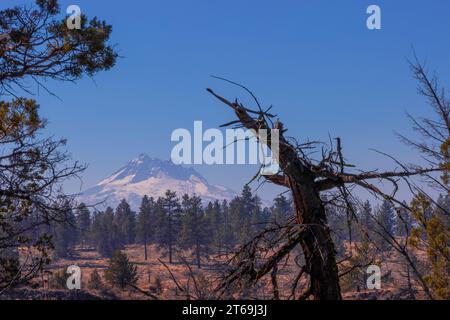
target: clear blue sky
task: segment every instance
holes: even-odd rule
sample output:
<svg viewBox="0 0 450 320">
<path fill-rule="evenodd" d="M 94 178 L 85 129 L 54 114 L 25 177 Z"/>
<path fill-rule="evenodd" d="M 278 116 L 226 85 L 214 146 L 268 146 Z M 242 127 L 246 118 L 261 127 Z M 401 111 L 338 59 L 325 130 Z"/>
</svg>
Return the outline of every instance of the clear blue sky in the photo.
<svg viewBox="0 0 450 320">
<path fill-rule="evenodd" d="M 420 1 L 343 0 L 337 1 L 269 1 L 205 0 L 113 1 L 72 0 L 61 2 L 63 8 L 76 3 L 87 16 L 99 16 L 113 25 L 112 40 L 121 56 L 113 70 L 97 75 L 94 80 L 84 79 L 76 84 L 48 82 L 48 86 L 61 97 L 61 101 L 41 91 L 39 99 L 44 117 L 49 119 L 48 134 L 68 138 L 68 147 L 74 158 L 90 165 L 84 176 L 84 187 L 92 185 L 141 152 L 165 159 L 169 159 L 171 150 L 170 133 L 178 127 L 192 128 L 194 120 L 204 120 L 204 127 L 215 127 L 233 118 L 232 113 L 205 93 L 205 87 L 212 87 L 228 96 L 246 98 L 244 93 L 209 77 L 211 73 L 232 79 L 250 87 L 265 105 L 271 104 L 292 135 L 300 139 L 328 139 L 328 135 L 342 137 L 347 159 L 363 168 L 393 168 L 391 162 L 369 151 L 372 147 L 390 153 L 405 161 L 414 161 L 414 154 L 396 140 L 393 130 L 408 134 L 410 128 L 405 116 L 405 110 L 417 115 L 427 115 L 429 111 L 424 100 L 416 95 L 416 84 L 411 77 L 406 59 L 412 56 L 411 46 L 415 46 L 418 56 L 428 61 L 429 69 L 439 71 L 442 82 L 450 85 L 450 2 L 446 0 Z M 211 183 L 222 183 L 237 190 L 252 177 L 255 169 L 245 166 L 198 167 Z M 371 4 L 380 5 L 382 12 L 382 30 L 372 32 L 366 28 L 366 7 Z M 18 0 L 1 0 L 0 8 L 32 1 Z M 274 191 L 267 189 L 268 198 Z"/>
</svg>

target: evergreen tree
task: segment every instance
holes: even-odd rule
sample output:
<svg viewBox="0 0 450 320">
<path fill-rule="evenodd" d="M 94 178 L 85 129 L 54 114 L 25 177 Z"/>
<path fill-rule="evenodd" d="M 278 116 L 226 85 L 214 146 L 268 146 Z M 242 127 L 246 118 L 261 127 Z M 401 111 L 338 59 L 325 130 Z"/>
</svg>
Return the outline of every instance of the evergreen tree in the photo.
<svg viewBox="0 0 450 320">
<path fill-rule="evenodd" d="M 391 236 L 395 235 L 395 229 L 396 213 L 390 201 L 384 200 L 378 211 L 376 216 L 377 222 L 375 228 L 377 232 L 375 238 L 379 248 L 382 250 L 388 250 L 390 247 L 389 241 L 387 241 Z"/>
<path fill-rule="evenodd" d="M 363 204 L 359 212 L 359 221 L 361 226 L 364 230 L 363 234 L 364 233 L 369 234 L 370 231 L 373 230 L 374 222 L 373 212 L 372 207 L 369 201 L 367 199 Z"/>
<path fill-rule="evenodd" d="M 222 230 L 222 237 L 223 243 L 225 250 L 225 254 L 228 255 L 230 247 L 232 246 L 234 242 L 233 233 L 232 226 L 231 228 L 229 209 L 228 202 L 224 199 L 221 205 L 222 220 L 223 220 L 221 228 Z"/>
<path fill-rule="evenodd" d="M 54 256 L 58 258 L 67 258 L 72 254 L 74 245 L 75 245 L 77 240 L 76 219 L 74 214 L 72 210 L 67 203 L 67 208 L 65 211 L 65 222 L 56 223 L 54 226 L 53 236 L 54 248 Z"/>
<path fill-rule="evenodd" d="M 94 211 L 92 215 L 92 219 L 91 224 L 89 235 L 89 241 L 90 245 L 94 247 L 100 252 L 99 248 L 99 244 L 101 236 L 102 228 L 102 215 L 103 213 L 98 211 Z"/>
<path fill-rule="evenodd" d="M 112 208 L 108 207 L 104 212 L 97 212 L 94 216 L 91 228 L 91 237 L 93 244 L 101 255 L 107 257 L 111 257 L 114 252 L 119 249 L 123 247 L 120 234 L 116 224 L 114 222 L 114 212 Z"/>
<path fill-rule="evenodd" d="M 209 202 L 207 208 L 205 209 L 205 213 L 207 224 L 207 226 L 205 222 L 205 227 L 208 228 L 209 234 L 211 241 L 211 245 L 217 249 L 220 255 L 221 250 L 224 246 L 224 218 L 222 214 L 220 203 L 217 200 L 213 203 Z"/>
<path fill-rule="evenodd" d="M 83 246 L 85 246 L 89 241 L 90 230 L 91 224 L 91 218 L 89 209 L 88 209 L 84 203 L 81 203 L 78 208 L 76 212 L 76 224 L 78 232 L 78 239 Z"/>
<path fill-rule="evenodd" d="M 346 251 L 345 242 L 348 233 L 345 213 L 341 210 L 340 210 L 335 206 L 331 205 L 326 207 L 326 212 L 328 223 L 328 225 L 331 230 L 331 235 L 333 242 L 335 245 L 336 253 L 339 258 L 345 256 Z"/>
<path fill-rule="evenodd" d="M 201 198 L 195 195 L 191 197 L 185 194 L 182 200 L 182 226 L 179 238 L 179 243 L 182 248 L 193 248 L 195 256 L 197 267 L 201 268 L 201 256 L 203 251 L 207 249 L 207 246 L 211 239 L 210 240 L 207 224 L 208 223 L 201 206 Z"/>
<path fill-rule="evenodd" d="M 434 211 L 434 212 L 442 222 L 447 228 L 449 231 L 450 229 L 450 214 L 449 216 L 450 210 L 450 194 L 448 195 L 444 195 L 440 194 L 436 202 L 436 207 Z"/>
<path fill-rule="evenodd" d="M 175 192 L 167 190 L 164 197 L 158 199 L 157 203 L 158 211 L 158 226 L 156 230 L 157 239 L 160 246 L 168 249 L 169 257 L 169 263 L 173 263 L 173 256 L 174 246 L 175 246 L 180 228 L 180 219 L 181 209 L 180 204 Z"/>
<path fill-rule="evenodd" d="M 377 236 L 373 233 L 373 229 L 375 224 L 375 219 L 376 219 L 374 215 L 372 206 L 370 202 L 367 200 L 359 206 L 355 206 L 357 221 L 353 218 L 352 225 L 352 235 L 353 239 L 361 243 L 365 241 L 371 241 Z"/>
<path fill-rule="evenodd" d="M 261 205 L 261 199 L 256 195 L 252 198 L 253 204 L 251 208 L 250 225 L 251 234 L 252 238 L 256 235 L 261 231 L 263 230 L 266 222 L 263 218 L 262 214 Z"/>
<path fill-rule="evenodd" d="M 271 209 L 271 213 L 272 217 L 271 218 L 272 222 L 278 225 L 282 225 L 286 223 L 289 215 L 292 214 L 292 203 L 282 194 L 281 194 L 274 199 L 274 204 Z"/>
<path fill-rule="evenodd" d="M 241 230 L 246 223 L 243 221 L 244 217 L 242 215 L 243 210 L 242 206 L 242 202 L 240 197 L 236 197 L 230 201 L 229 206 L 229 214 L 230 230 L 232 233 L 231 241 L 230 245 L 233 247 L 239 243 L 243 243 L 247 238 L 244 231 Z"/>
<path fill-rule="evenodd" d="M 395 228 L 395 233 L 397 236 L 404 237 L 410 234 L 411 231 L 413 227 L 414 219 L 409 210 L 406 209 L 402 207 L 401 207 L 397 210 Z"/>
<path fill-rule="evenodd" d="M 256 232 L 255 232 L 258 228 L 260 208 L 259 199 L 253 196 L 249 186 L 245 185 L 240 196 L 233 199 L 230 203 L 229 211 L 230 213 L 230 220 L 235 234 L 235 238 L 238 243 L 243 244 L 249 241 Z"/>
<path fill-rule="evenodd" d="M 253 195 L 251 191 L 251 188 L 247 185 L 245 185 L 242 190 L 241 195 L 242 204 L 244 209 L 244 214 L 248 215 L 249 217 L 254 210 L 256 206 L 260 205 L 259 201 L 260 201 L 258 197 Z"/>
<path fill-rule="evenodd" d="M 128 286 L 135 286 L 137 282 L 138 278 L 137 273 L 137 267 L 129 261 L 127 255 L 118 250 L 113 253 L 113 254 L 108 267 L 105 273 L 105 279 L 114 287 L 118 287 L 123 290 Z"/>
<path fill-rule="evenodd" d="M 131 209 L 129 205 L 124 198 L 119 204 L 116 209 L 114 218 L 114 222 L 119 232 L 121 244 L 124 245 L 134 243 L 136 236 L 136 224 L 135 226 L 136 220 L 135 213 Z"/>
<path fill-rule="evenodd" d="M 147 245 L 152 239 L 154 232 L 156 213 L 155 203 L 153 197 L 149 198 L 145 195 L 142 200 L 139 212 L 137 217 L 136 234 L 136 241 L 144 244 L 144 257 L 146 261 L 148 257 L 147 249 Z"/>
<path fill-rule="evenodd" d="M 412 201 L 411 205 L 412 213 L 418 225 L 412 229 L 411 244 L 420 249 L 421 245 L 425 245 L 429 270 L 424 278 L 424 280 L 434 298 L 442 299 L 446 300 L 450 299 L 450 268 L 449 264 L 450 256 L 450 251 L 449 247 L 450 241 L 450 236 L 448 226 L 442 218 L 440 210 L 433 208 L 430 200 L 423 194 L 418 194 Z"/>
</svg>

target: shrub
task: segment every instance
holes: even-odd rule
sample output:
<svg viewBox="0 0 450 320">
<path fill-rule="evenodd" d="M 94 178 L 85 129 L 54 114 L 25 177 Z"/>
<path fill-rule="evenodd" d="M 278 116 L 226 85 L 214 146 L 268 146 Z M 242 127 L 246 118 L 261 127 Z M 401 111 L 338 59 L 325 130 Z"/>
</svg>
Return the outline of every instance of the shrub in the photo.
<svg viewBox="0 0 450 320">
<path fill-rule="evenodd" d="M 92 290 L 99 290 L 103 287 L 103 283 L 100 275 L 96 269 L 93 269 L 95 270 L 91 273 L 90 278 L 88 282 L 88 288 Z"/>
<path fill-rule="evenodd" d="M 135 286 L 138 279 L 137 274 L 137 267 L 130 263 L 128 258 L 126 254 L 119 251 L 115 251 L 111 259 L 109 266 L 105 273 L 105 279 L 114 287 L 118 287 L 123 290 L 128 286 Z"/>
</svg>

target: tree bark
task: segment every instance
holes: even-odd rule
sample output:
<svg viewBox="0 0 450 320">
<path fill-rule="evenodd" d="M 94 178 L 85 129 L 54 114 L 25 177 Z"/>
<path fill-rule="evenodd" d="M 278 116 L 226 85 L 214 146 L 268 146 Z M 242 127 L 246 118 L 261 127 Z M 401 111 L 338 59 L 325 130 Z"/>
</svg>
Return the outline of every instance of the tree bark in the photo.
<svg viewBox="0 0 450 320">
<path fill-rule="evenodd" d="M 147 238 L 145 238 L 144 243 L 144 258 L 146 262 L 148 257 L 147 254 Z"/>
<path fill-rule="evenodd" d="M 295 205 L 297 223 L 306 227 L 304 234 L 300 242 L 305 257 L 306 265 L 306 269 L 310 276 L 310 294 L 317 300 L 338 300 L 342 299 L 339 282 L 338 270 L 336 262 L 334 245 L 331 238 L 330 230 L 327 224 L 325 209 L 318 192 L 314 190 L 314 183 L 303 181 L 301 187 L 291 179 L 291 188 Z"/>
</svg>

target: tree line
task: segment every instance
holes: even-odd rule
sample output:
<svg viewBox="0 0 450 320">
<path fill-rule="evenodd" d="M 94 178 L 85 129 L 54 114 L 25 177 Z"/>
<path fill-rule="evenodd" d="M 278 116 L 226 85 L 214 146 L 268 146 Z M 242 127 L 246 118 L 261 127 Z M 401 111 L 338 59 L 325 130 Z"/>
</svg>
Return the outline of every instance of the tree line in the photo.
<svg viewBox="0 0 450 320">
<path fill-rule="evenodd" d="M 168 262 L 173 264 L 175 252 L 179 249 L 190 249 L 196 264 L 200 267 L 202 257 L 213 253 L 220 254 L 228 254 L 236 246 L 248 241 L 265 227 L 269 223 L 285 219 L 292 213 L 290 201 L 283 195 L 277 196 L 273 208 L 264 208 L 259 197 L 253 194 L 249 186 L 245 186 L 241 194 L 230 201 L 224 200 L 211 202 L 204 204 L 199 196 L 186 194 L 180 197 L 175 192 L 167 190 L 164 196 L 156 198 L 144 196 L 137 212 L 133 211 L 127 201 L 123 199 L 115 209 L 108 207 L 103 211 L 93 210 L 92 213 L 84 203 L 75 210 L 68 209 L 67 215 L 73 223 L 55 224 L 52 231 L 55 247 L 54 253 L 56 257 L 66 257 L 72 254 L 75 245 L 94 247 L 103 257 L 111 257 L 116 250 L 123 249 L 126 245 L 135 244 L 142 244 L 144 249 L 144 258 L 148 260 L 148 245 L 154 244 L 168 254 Z"/>
<path fill-rule="evenodd" d="M 144 258 L 148 260 L 148 246 L 153 243 L 167 255 L 169 264 L 174 262 L 176 253 L 179 249 L 192 251 L 192 260 L 200 268 L 202 258 L 211 254 L 227 255 L 248 242 L 265 229 L 283 227 L 295 216 L 291 197 L 280 194 L 275 198 L 271 207 L 264 207 L 260 198 L 252 193 L 250 187 L 245 185 L 240 195 L 229 201 L 225 200 L 203 203 L 199 196 L 186 194 L 179 198 L 175 192 L 167 190 L 164 196 L 156 198 L 144 196 L 136 213 L 124 198 L 115 209 L 108 207 L 103 211 L 91 210 L 83 203 L 75 210 L 68 208 L 67 217 L 73 223 L 55 224 L 50 232 L 53 236 L 55 248 L 54 255 L 61 258 L 72 255 L 75 245 L 94 248 L 104 257 L 111 257 L 115 251 L 120 250 L 131 244 L 143 244 Z M 369 200 L 352 204 L 350 214 L 347 208 L 327 207 L 326 212 L 338 258 L 344 257 L 349 247 L 345 245 L 353 242 L 363 246 L 370 244 L 377 253 L 389 251 L 391 247 L 386 237 L 405 237 L 418 227 L 420 222 L 411 212 L 404 210 L 397 212 L 391 202 L 386 200 L 374 206 Z M 448 226 L 448 217 L 444 214 L 450 207 L 450 200 L 448 196 L 439 196 L 436 206 L 429 206 L 422 217 L 427 221 L 436 216 Z M 370 260 L 367 254 L 362 258 L 366 262 Z"/>
</svg>

